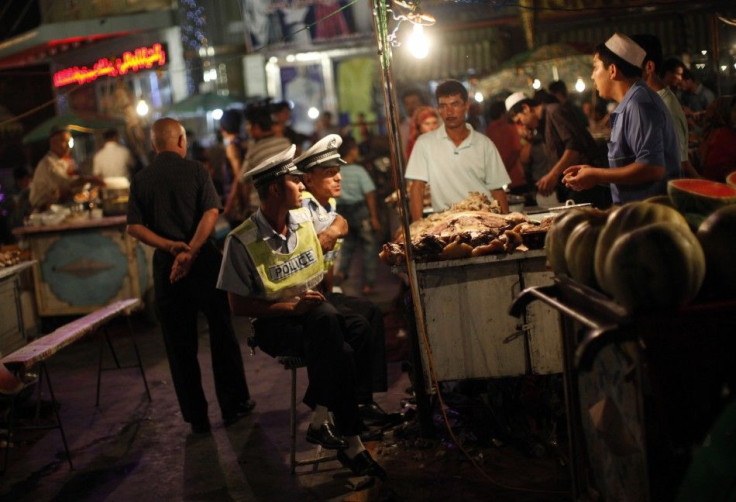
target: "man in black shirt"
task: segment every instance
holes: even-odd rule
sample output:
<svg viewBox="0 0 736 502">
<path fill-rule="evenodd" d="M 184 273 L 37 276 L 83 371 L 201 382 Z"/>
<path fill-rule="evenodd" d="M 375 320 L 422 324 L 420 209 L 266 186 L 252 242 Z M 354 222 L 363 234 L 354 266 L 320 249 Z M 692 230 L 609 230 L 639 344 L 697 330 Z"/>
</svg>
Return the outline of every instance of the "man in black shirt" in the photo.
<svg viewBox="0 0 736 502">
<path fill-rule="evenodd" d="M 156 306 L 160 316 L 163 336 L 175 389 L 184 420 L 190 423 L 194 433 L 208 432 L 210 427 L 197 356 L 198 339 L 196 318 L 200 309 L 208 320 L 213 372 L 217 397 L 225 426 L 250 413 L 255 404 L 250 398 L 245 376 L 240 348 L 234 332 L 226 293 L 215 288 L 222 256 L 209 239 L 221 208 L 221 204 L 208 173 L 200 163 L 186 160 L 187 142 L 185 130 L 179 122 L 165 117 L 152 125 L 152 145 L 157 154 L 152 163 L 136 175 L 132 181 L 126 228 L 130 235 L 155 248 L 153 267 Z"/>
</svg>

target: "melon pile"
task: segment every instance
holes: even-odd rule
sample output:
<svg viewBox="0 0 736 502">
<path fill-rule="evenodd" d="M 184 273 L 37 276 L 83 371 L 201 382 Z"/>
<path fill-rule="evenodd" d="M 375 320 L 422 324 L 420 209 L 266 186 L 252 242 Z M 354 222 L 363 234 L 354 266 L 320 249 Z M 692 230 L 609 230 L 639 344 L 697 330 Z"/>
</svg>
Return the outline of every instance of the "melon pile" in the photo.
<svg viewBox="0 0 736 502">
<path fill-rule="evenodd" d="M 632 202 L 605 212 L 594 209 L 572 209 L 558 215 L 552 224 L 545 243 L 550 268 L 557 274 L 567 274 L 576 281 L 606 293 L 633 314 L 681 307 L 697 297 L 710 300 L 736 297 L 736 264 L 731 257 L 736 247 L 736 187 L 710 181 L 682 179 L 669 182 L 668 197 L 662 196 L 642 202 Z"/>
</svg>

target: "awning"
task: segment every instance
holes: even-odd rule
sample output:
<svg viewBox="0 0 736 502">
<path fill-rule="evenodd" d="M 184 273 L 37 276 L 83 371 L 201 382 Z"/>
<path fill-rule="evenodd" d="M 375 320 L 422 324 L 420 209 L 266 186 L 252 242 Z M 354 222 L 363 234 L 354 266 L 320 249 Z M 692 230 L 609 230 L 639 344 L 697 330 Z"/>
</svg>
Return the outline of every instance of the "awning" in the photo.
<svg viewBox="0 0 736 502">
<path fill-rule="evenodd" d="M 223 95 L 212 92 L 206 92 L 208 93 L 194 94 L 172 105 L 165 110 L 164 113 L 180 117 L 198 115 L 218 109 L 224 110 L 235 107 L 240 108 L 244 107 L 245 98 L 232 95 Z"/>
<path fill-rule="evenodd" d="M 44 62 L 51 56 L 63 51 L 76 48 L 83 44 L 143 31 L 161 29 L 177 25 L 176 12 L 172 10 L 157 10 L 138 14 L 112 16 L 107 18 L 43 24 L 37 28 L 10 39 L 0 42 L 0 69 L 11 68 Z"/>
<path fill-rule="evenodd" d="M 90 116 L 82 116 L 72 112 L 59 115 L 47 120 L 32 130 L 24 136 L 22 142 L 27 144 L 47 139 L 53 126 L 67 126 L 74 135 L 81 133 L 91 134 L 100 133 L 107 129 L 120 127 L 125 125 L 123 120 L 110 117 Z"/>
</svg>

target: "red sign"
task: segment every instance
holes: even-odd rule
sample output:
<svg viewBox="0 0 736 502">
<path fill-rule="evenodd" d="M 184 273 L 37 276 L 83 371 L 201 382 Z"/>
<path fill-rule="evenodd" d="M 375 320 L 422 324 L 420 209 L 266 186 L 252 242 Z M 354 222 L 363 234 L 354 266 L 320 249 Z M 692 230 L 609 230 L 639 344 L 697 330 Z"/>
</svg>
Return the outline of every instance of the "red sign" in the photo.
<svg viewBox="0 0 736 502">
<path fill-rule="evenodd" d="M 85 67 L 73 67 L 61 70 L 55 73 L 53 77 L 54 87 L 60 87 L 75 83 L 84 84 L 95 80 L 100 77 L 107 76 L 113 77 L 126 74 L 130 71 L 135 72 L 146 69 L 150 69 L 156 65 L 163 66 L 166 61 L 166 53 L 160 44 L 155 44 L 151 47 L 140 47 L 131 52 L 126 52 L 120 57 L 113 60 L 106 58 L 100 58 L 91 68 Z"/>
</svg>

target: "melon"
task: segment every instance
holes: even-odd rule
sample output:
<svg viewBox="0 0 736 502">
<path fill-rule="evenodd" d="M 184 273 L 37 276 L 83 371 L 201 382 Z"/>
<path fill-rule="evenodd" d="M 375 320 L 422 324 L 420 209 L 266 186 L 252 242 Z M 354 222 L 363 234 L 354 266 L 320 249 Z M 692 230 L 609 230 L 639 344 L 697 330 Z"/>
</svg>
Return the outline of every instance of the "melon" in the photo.
<svg viewBox="0 0 736 502">
<path fill-rule="evenodd" d="M 646 202 L 632 202 L 620 207 L 609 215 L 605 226 L 599 235 L 595 250 L 594 267 L 596 279 L 601 289 L 606 292 L 611 293 L 604 277 L 604 267 L 607 256 L 617 238 L 628 232 L 642 227 L 649 224 L 660 222 L 670 222 L 682 226 L 685 230 L 690 231 L 686 220 L 677 210 L 666 205 Z"/>
<path fill-rule="evenodd" d="M 708 299 L 729 298 L 736 297 L 736 263 L 733 255 L 736 248 L 736 205 L 729 205 L 714 212 L 703 222 L 697 232 L 697 237 L 703 249 L 706 261 L 706 278 L 703 287 L 703 296 Z"/>
<path fill-rule="evenodd" d="M 668 181 L 667 191 L 675 207 L 684 214 L 693 213 L 708 215 L 723 206 L 736 203 L 736 186 L 730 186 L 724 183 L 703 179 L 677 179 Z"/>
<path fill-rule="evenodd" d="M 679 307 L 693 299 L 698 292 L 705 276 L 705 257 L 700 244 L 694 234 L 687 228 L 679 224 L 670 222 L 659 222 L 650 224 L 621 236 L 616 240 L 607 257 L 604 268 L 605 280 L 615 301 L 633 313 L 642 313 Z"/>
<path fill-rule="evenodd" d="M 606 221 L 601 219 L 589 220 L 578 224 L 569 236 L 565 249 L 565 261 L 571 277 L 576 281 L 580 283 L 593 288 L 597 288 L 597 284 L 594 267 L 595 248 L 598 237 Z"/>
<path fill-rule="evenodd" d="M 590 209 L 575 208 L 566 210 L 555 217 L 545 239 L 545 248 L 549 267 L 554 272 L 558 274 L 569 274 L 565 258 L 565 251 L 567 242 L 570 235 L 577 225 L 585 221 L 592 219 L 598 219 L 605 222 L 606 213 L 596 209 Z"/>
<path fill-rule="evenodd" d="M 661 204 L 674 208 L 674 206 L 669 196 L 667 195 L 657 195 L 646 199 L 644 202 L 654 203 Z"/>
<path fill-rule="evenodd" d="M 726 182 L 729 186 L 736 187 L 736 171 L 734 171 L 727 175 L 725 179 Z"/>
</svg>

